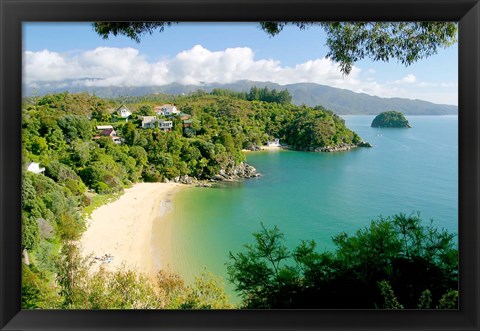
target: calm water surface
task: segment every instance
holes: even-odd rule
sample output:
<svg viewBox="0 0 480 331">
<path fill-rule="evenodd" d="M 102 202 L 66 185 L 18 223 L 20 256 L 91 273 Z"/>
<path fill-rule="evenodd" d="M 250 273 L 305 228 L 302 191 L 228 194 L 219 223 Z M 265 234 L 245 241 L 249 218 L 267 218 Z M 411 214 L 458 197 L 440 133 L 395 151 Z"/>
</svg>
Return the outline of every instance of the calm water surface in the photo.
<svg viewBox="0 0 480 331">
<path fill-rule="evenodd" d="M 333 248 L 331 237 L 343 231 L 351 233 L 369 224 L 370 220 L 402 212 L 407 214 L 419 211 L 424 220 L 434 219 L 436 225 L 457 233 L 458 191 L 458 161 L 457 116 L 409 116 L 412 129 L 382 129 L 369 127 L 374 116 L 343 116 L 348 127 L 355 131 L 365 140 L 372 144 L 374 148 L 359 148 L 348 152 L 334 153 L 317 153 L 286 151 L 261 151 L 247 154 L 247 162 L 255 167 L 264 176 L 239 183 L 225 184 L 218 188 L 191 188 L 183 190 L 175 196 L 172 211 L 166 216 L 172 219 L 172 268 L 190 282 L 205 269 L 225 277 L 227 272 L 224 264 L 228 259 L 228 252 L 242 250 L 242 244 L 253 242 L 251 233 L 259 230 L 261 221 L 268 226 L 277 225 L 285 235 L 288 246 L 293 248 L 303 239 L 315 239 L 320 250 Z M 227 290 L 231 293 L 232 287 L 227 284 Z"/>
</svg>

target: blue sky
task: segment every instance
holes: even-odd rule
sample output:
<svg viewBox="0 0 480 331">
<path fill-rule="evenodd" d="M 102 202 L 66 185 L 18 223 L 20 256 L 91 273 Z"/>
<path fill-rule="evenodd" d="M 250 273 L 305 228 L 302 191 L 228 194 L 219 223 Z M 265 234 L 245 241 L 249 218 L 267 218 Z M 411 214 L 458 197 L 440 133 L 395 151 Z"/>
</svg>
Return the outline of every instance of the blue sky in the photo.
<svg viewBox="0 0 480 331">
<path fill-rule="evenodd" d="M 123 36 L 114 37 L 104 40 L 95 33 L 90 23 L 24 23 L 24 82 L 29 85 L 50 84 L 66 87 L 70 84 L 89 86 L 121 86 L 162 85 L 174 82 L 189 84 L 214 83 L 226 83 L 241 79 L 275 82 L 281 84 L 304 82 L 313 82 L 384 97 L 403 97 L 457 105 L 458 49 L 455 45 L 433 56 L 407 67 L 393 61 L 388 63 L 365 60 L 356 63 L 353 72 L 345 78 L 340 72 L 337 65 L 324 57 L 328 51 L 324 45 L 326 37 L 321 28 L 311 28 L 301 31 L 295 27 L 287 27 L 278 36 L 270 37 L 259 29 L 256 23 L 183 23 L 166 28 L 164 32 L 145 35 L 139 44 Z"/>
</svg>

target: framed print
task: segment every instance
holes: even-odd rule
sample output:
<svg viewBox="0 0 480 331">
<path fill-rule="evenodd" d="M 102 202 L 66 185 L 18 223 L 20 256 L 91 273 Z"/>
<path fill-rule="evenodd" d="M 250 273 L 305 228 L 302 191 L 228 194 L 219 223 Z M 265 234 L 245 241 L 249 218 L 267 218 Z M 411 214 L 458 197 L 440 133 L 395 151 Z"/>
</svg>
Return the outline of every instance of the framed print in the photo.
<svg viewBox="0 0 480 331">
<path fill-rule="evenodd" d="M 1 229 L 1 330 L 72 329 L 190 330 L 202 329 L 249 330 L 358 329 L 479 330 L 479 147 L 480 6 L 477 1 L 244 1 L 26 1 L 0 0 L 1 10 Z"/>
</svg>

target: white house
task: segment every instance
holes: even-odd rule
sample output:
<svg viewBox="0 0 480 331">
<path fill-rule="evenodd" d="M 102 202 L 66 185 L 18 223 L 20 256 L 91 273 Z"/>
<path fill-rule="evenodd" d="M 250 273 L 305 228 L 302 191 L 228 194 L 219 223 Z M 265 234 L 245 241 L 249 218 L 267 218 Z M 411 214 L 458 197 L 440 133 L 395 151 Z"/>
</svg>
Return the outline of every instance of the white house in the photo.
<svg viewBox="0 0 480 331">
<path fill-rule="evenodd" d="M 119 116 L 123 118 L 128 118 L 132 114 L 130 110 L 124 105 L 121 105 L 116 111 Z"/>
<path fill-rule="evenodd" d="M 171 131 L 173 127 L 173 121 L 158 120 L 158 127 L 163 131 Z"/>
<path fill-rule="evenodd" d="M 158 107 L 159 110 L 162 111 L 165 116 L 170 116 L 175 115 L 180 113 L 180 111 L 174 105 L 170 104 L 165 104 Z"/>
<path fill-rule="evenodd" d="M 272 141 L 268 141 L 267 144 L 268 147 L 280 147 L 279 139 L 277 138 L 276 138 Z"/>
<path fill-rule="evenodd" d="M 29 162 L 27 165 L 27 171 L 34 172 L 32 173 L 38 174 L 43 173 L 45 170 L 45 168 L 41 168 L 39 163 L 33 162 Z"/>
<path fill-rule="evenodd" d="M 160 116 L 161 115 L 165 115 L 164 108 L 163 110 L 162 106 L 155 106 L 154 108 L 154 112 L 158 115 Z"/>
<path fill-rule="evenodd" d="M 121 138 L 117 136 L 117 134 L 115 130 L 110 126 L 110 128 L 107 128 L 100 131 L 97 135 L 92 138 L 95 140 L 99 139 L 102 137 L 110 137 L 114 143 L 119 144 L 121 143 Z M 98 125 L 97 128 L 99 127 Z"/>
<path fill-rule="evenodd" d="M 143 116 L 142 121 L 142 128 L 155 128 L 157 121 L 157 117 L 155 116 Z"/>
</svg>

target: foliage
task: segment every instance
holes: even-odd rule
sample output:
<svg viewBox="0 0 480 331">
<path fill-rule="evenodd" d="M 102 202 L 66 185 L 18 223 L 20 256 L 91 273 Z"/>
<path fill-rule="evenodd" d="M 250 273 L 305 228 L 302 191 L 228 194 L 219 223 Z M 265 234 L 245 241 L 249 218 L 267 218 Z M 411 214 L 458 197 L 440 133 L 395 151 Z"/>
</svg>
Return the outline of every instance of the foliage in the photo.
<svg viewBox="0 0 480 331">
<path fill-rule="evenodd" d="M 155 113 L 150 105 L 143 105 L 141 106 L 140 106 L 137 112 L 138 115 L 146 116 L 150 116 L 155 115 Z"/>
<path fill-rule="evenodd" d="M 51 178 L 58 183 L 63 185 L 70 190 L 71 194 L 75 196 L 81 196 L 86 190 L 86 186 L 78 175 L 67 165 L 55 160 L 50 163 L 46 168 L 45 175 Z"/>
<path fill-rule="evenodd" d="M 405 65 L 409 65 L 419 60 L 437 53 L 439 48 L 447 48 L 457 41 L 457 24 L 452 22 L 260 22 L 260 28 L 271 36 L 278 35 L 286 25 L 294 25 L 302 29 L 317 25 L 325 30 L 327 36 L 326 45 L 329 50 L 326 56 L 339 64 L 341 71 L 345 74 L 349 74 L 353 67 L 354 63 L 365 58 L 369 58 L 374 61 L 388 61 L 393 58 Z M 170 26 L 174 22 L 97 22 L 93 24 L 96 32 L 105 39 L 111 34 L 115 36 L 122 34 L 140 43 L 140 37 L 146 33 L 152 34 L 156 29 L 163 31 L 166 26 Z"/>
<path fill-rule="evenodd" d="M 59 127 L 61 128 L 67 141 L 70 142 L 76 139 L 86 140 L 91 139 L 93 133 L 91 125 L 89 121 L 86 117 L 78 115 L 66 115 L 59 118 L 57 122 Z"/>
<path fill-rule="evenodd" d="M 93 24 L 96 33 L 100 35 L 104 39 L 108 39 L 109 35 L 112 34 L 115 36 L 120 35 L 124 35 L 138 42 L 139 42 L 142 35 L 147 33 L 152 34 L 154 30 L 159 29 L 161 33 L 165 27 L 173 24 L 173 22 L 97 22 Z"/>
<path fill-rule="evenodd" d="M 69 189 L 56 183 L 50 178 L 40 175 L 35 175 L 28 172 L 24 174 L 24 184 L 22 187 L 22 209 L 25 229 L 22 233 L 24 241 L 21 245 L 31 251 L 35 246 L 30 244 L 32 236 L 38 237 L 38 226 L 37 219 L 45 219 L 54 227 L 57 234 L 64 239 L 77 239 L 84 229 L 84 221 L 76 208 L 80 203 L 71 193 Z"/>
<path fill-rule="evenodd" d="M 112 202 L 119 198 L 122 195 L 119 193 L 114 193 L 112 194 L 92 194 L 90 198 L 90 202 L 89 205 L 84 207 L 83 210 L 83 216 L 85 217 L 89 217 L 93 211 L 94 210 L 102 205 Z"/>
<path fill-rule="evenodd" d="M 458 291 L 452 289 L 446 293 L 440 298 L 439 303 L 437 307 L 439 309 L 458 309 Z"/>
<path fill-rule="evenodd" d="M 45 274 L 32 271 L 36 269 L 35 265 L 28 266 L 24 264 L 22 266 L 22 309 L 33 309 L 42 308 L 47 309 L 58 308 L 61 302 L 61 298 L 56 291 L 56 287 L 50 280 L 46 279 Z"/>
<path fill-rule="evenodd" d="M 39 227 L 37 223 L 35 218 L 31 216 L 26 213 L 22 213 L 22 249 L 32 250 L 36 248 L 40 242 Z"/>
<path fill-rule="evenodd" d="M 383 309 L 401 309 L 405 308 L 399 303 L 389 282 L 384 280 L 385 281 L 378 282 L 378 284 L 381 294 L 384 299 Z"/>
<path fill-rule="evenodd" d="M 295 25 L 302 29 L 317 25 L 325 30 L 327 36 L 326 45 L 329 50 L 326 56 L 339 64 L 342 72 L 346 74 L 350 73 L 355 62 L 367 58 L 373 61 L 387 61 L 394 59 L 407 66 L 419 60 L 437 53 L 439 48 L 449 47 L 457 41 L 457 24 L 452 22 L 320 22 L 262 22 L 260 27 L 272 37 L 281 32 L 286 25 Z"/>
<path fill-rule="evenodd" d="M 398 128 L 409 128 L 411 127 L 408 121 L 405 117 L 403 113 L 395 111 L 387 111 L 383 112 L 376 116 L 372 122 L 371 127 L 377 127 Z"/>
<path fill-rule="evenodd" d="M 316 243 L 312 241 L 304 241 L 292 251 L 286 248 L 283 235 L 277 228 L 267 229 L 262 225 L 261 232 L 254 233 L 255 245 L 245 245 L 245 252 L 230 253 L 227 265 L 229 279 L 235 286 L 243 301 L 243 308 L 333 308 L 345 309 L 381 307 L 390 309 L 403 308 L 428 308 L 433 306 L 444 307 L 456 305 L 455 295 L 452 291 L 458 284 L 458 260 L 453 257 L 458 253 L 453 241 L 454 235 L 429 225 L 422 225 L 418 215 L 409 215 L 399 214 L 392 217 L 382 218 L 372 221 L 369 227 L 359 230 L 352 236 L 342 233 L 334 237 L 335 251 L 319 253 L 315 251 Z"/>
<path fill-rule="evenodd" d="M 270 91 L 267 87 L 260 89 L 255 86 L 253 86 L 250 91 L 246 98 L 251 101 L 258 100 L 256 101 L 274 102 L 285 105 L 291 103 L 292 97 L 287 90 L 283 90 L 279 92 L 274 89 Z"/>
<path fill-rule="evenodd" d="M 419 309 L 427 309 L 431 308 L 432 300 L 431 294 L 430 290 L 427 289 L 421 293 L 418 306 L 416 307 Z"/>
<path fill-rule="evenodd" d="M 192 285 L 186 285 L 177 275 L 167 271 L 160 271 L 155 279 L 145 274 L 127 269 L 124 265 L 115 271 L 108 271 L 101 265 L 95 272 L 88 272 L 91 264 L 90 259 L 81 256 L 78 246 L 69 243 L 63 246 L 61 257 L 58 262 L 58 282 L 60 286 L 60 292 L 64 300 L 60 307 L 70 309 L 157 309 L 161 308 L 184 309 L 214 309 L 231 308 L 222 286 L 216 277 L 209 273 L 205 273 L 198 277 Z"/>
<path fill-rule="evenodd" d="M 317 107 L 313 110 L 306 107 L 297 111 L 291 121 L 285 126 L 285 141 L 296 149 L 301 150 L 311 150 L 320 147 L 327 147 L 336 146 L 341 144 L 356 145 L 362 141 L 360 137 L 354 132 L 348 129 L 345 125 L 345 121 L 332 112 L 326 110 L 321 107 Z"/>
<path fill-rule="evenodd" d="M 157 276 L 157 284 L 160 289 L 161 296 L 164 303 L 163 308 L 178 309 L 225 309 L 234 307 L 228 302 L 228 298 L 224 290 L 223 285 L 218 277 L 211 273 L 205 271 L 198 277 L 196 277 L 194 282 L 191 286 L 186 286 L 181 278 L 177 275 L 167 271 L 160 271 Z"/>
</svg>

